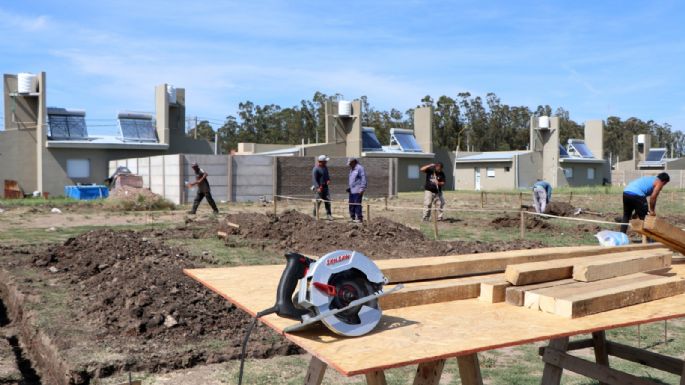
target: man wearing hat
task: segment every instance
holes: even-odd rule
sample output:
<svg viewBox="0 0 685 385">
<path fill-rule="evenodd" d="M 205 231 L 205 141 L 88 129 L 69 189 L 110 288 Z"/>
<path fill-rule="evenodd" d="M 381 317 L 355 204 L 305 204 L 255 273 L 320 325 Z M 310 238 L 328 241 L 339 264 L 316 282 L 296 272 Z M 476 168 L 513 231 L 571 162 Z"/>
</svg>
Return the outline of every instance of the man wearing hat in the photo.
<svg viewBox="0 0 685 385">
<path fill-rule="evenodd" d="M 323 200 L 326 211 L 326 217 L 328 221 L 333 219 L 331 210 L 329 186 L 330 182 L 330 178 L 326 163 L 331 159 L 325 155 L 320 155 L 317 159 L 317 164 L 312 171 L 312 188 L 315 192 L 317 201 L 314 211 L 314 216 L 319 208 L 321 202 L 319 201 Z"/>
<path fill-rule="evenodd" d="M 363 166 L 359 163 L 357 158 L 351 157 L 346 161 L 350 168 L 348 180 L 349 206 L 351 221 L 355 223 L 361 223 L 363 219 L 362 200 L 364 192 L 367 187 L 367 180 Z"/>
<path fill-rule="evenodd" d="M 191 211 L 189 211 L 189 214 L 195 214 L 199 205 L 204 197 L 205 198 L 213 210 L 214 214 L 218 214 L 219 211 L 212 197 L 209 183 L 207 179 L 208 175 L 203 169 L 201 169 L 197 163 L 193 163 L 192 168 L 195 174 L 196 178 L 195 182 L 189 182 L 188 187 L 198 186 L 197 192 Z"/>
</svg>

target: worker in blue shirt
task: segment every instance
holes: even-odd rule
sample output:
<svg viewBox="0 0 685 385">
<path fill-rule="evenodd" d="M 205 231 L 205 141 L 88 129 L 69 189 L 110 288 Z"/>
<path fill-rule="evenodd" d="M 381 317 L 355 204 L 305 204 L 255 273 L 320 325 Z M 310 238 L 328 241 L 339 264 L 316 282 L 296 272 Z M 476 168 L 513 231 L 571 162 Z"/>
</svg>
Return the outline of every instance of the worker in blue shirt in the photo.
<svg viewBox="0 0 685 385">
<path fill-rule="evenodd" d="M 658 195 L 663 188 L 670 180 L 670 176 L 666 173 L 661 173 L 656 176 L 646 176 L 636 179 L 631 182 L 624 188 L 623 197 L 623 223 L 628 223 L 635 212 L 639 219 L 644 219 L 646 215 L 655 215 L 655 211 Z M 621 226 L 621 232 L 626 233 L 629 226 L 625 224 Z"/>
<path fill-rule="evenodd" d="M 349 194 L 349 211 L 352 223 L 361 223 L 363 220 L 363 216 L 362 203 L 363 195 L 367 188 L 367 180 L 364 168 L 355 157 L 348 158 L 347 163 L 350 169 L 348 179 L 348 186 L 347 191 Z"/>
<path fill-rule="evenodd" d="M 547 182 L 543 180 L 538 179 L 536 183 L 533 186 L 533 201 L 535 209 L 537 213 L 544 213 L 547 205 L 548 205 L 551 199 L 552 193 L 552 189 L 551 185 Z"/>
</svg>

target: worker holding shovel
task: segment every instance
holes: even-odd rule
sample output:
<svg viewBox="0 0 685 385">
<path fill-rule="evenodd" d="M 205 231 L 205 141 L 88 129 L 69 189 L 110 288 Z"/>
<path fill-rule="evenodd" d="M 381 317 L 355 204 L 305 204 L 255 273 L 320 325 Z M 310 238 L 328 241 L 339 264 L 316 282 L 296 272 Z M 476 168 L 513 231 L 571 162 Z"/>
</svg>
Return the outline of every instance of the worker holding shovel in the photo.
<svg viewBox="0 0 685 385">
<path fill-rule="evenodd" d="M 420 171 L 426 173 L 426 181 L 424 187 L 424 201 L 423 220 L 427 221 L 430 219 L 432 204 L 439 204 L 439 209 L 438 220 L 442 220 L 444 211 L 445 202 L 442 189 L 445 183 L 446 178 L 443 169 L 443 165 L 440 161 L 436 163 L 432 163 L 421 167 Z"/>
</svg>

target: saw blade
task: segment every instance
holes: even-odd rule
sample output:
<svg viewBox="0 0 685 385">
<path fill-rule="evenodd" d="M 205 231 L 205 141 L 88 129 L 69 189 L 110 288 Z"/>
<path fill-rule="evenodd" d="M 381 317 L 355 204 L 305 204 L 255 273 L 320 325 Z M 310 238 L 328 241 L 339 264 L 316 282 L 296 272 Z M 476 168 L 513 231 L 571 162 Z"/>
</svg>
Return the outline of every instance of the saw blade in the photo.
<svg viewBox="0 0 685 385">
<path fill-rule="evenodd" d="M 353 308 L 360 306 L 371 309 L 367 306 L 363 306 L 366 302 L 372 301 L 402 289 L 405 285 L 399 284 L 387 291 L 375 293 L 359 299 L 352 301 L 345 307 L 330 310 L 313 317 L 308 317 L 301 323 L 284 328 L 284 333 L 290 333 L 301 330 L 314 323 L 321 321 L 326 318 L 333 316 L 339 313 L 344 312 Z"/>
</svg>

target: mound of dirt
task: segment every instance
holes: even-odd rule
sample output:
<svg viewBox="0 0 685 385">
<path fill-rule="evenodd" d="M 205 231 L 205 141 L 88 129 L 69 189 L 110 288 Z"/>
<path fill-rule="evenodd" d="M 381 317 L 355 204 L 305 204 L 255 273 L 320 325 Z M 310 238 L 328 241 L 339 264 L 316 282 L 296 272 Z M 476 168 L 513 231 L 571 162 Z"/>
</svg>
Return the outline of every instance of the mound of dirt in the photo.
<svg viewBox="0 0 685 385">
<path fill-rule="evenodd" d="M 90 231 L 51 248 L 34 258 L 33 264 L 40 267 L 48 267 L 68 286 L 73 298 L 80 299 L 73 304 L 76 314 L 72 324 L 94 324 L 101 334 L 97 337 L 116 349 L 116 340 L 125 345 L 134 342 L 141 362 L 149 370 L 156 368 L 178 368 L 204 362 L 217 362 L 238 358 L 241 340 L 246 326 L 251 320 L 247 314 L 232 306 L 225 300 L 183 274 L 182 269 L 197 267 L 186 252 L 133 231 L 116 231 L 107 229 Z M 249 355 L 262 358 L 299 352 L 297 348 L 266 328 L 259 328 L 252 334 Z M 205 339 L 223 342 L 210 352 L 196 349 L 170 357 L 159 352 L 188 344 L 193 344 Z M 124 352 L 132 353 L 128 347 Z"/>
<path fill-rule="evenodd" d="M 294 251 L 319 255 L 339 249 L 350 249 L 360 251 L 374 259 L 404 258 L 499 251 L 542 247 L 540 242 L 521 240 L 506 242 L 455 241 L 436 241 L 427 238 L 421 231 L 381 217 L 373 219 L 364 225 L 333 221 L 317 221 L 310 216 L 294 211 L 288 211 L 279 215 L 241 214 L 228 215 L 226 219 L 239 225 L 239 229 L 225 225 L 220 227 L 221 231 L 246 239 L 256 245 L 267 245 L 279 252 Z"/>
<path fill-rule="evenodd" d="M 562 202 L 552 201 L 546 206 L 545 213 L 558 216 L 571 216 L 575 214 L 577 208 L 570 204 L 566 202 Z"/>
<path fill-rule="evenodd" d="M 110 194 L 108 199 L 116 208 L 127 211 L 146 211 L 157 210 L 174 209 L 175 205 L 161 196 L 147 189 L 141 188 L 136 188 L 129 186 L 120 186 L 110 191 Z"/>
<path fill-rule="evenodd" d="M 520 217 L 518 216 L 505 215 L 505 216 L 498 217 L 492 220 L 491 223 L 496 229 L 516 227 L 520 227 Z M 526 229 L 551 229 L 553 226 L 547 221 L 539 217 L 535 216 L 526 215 L 525 221 L 525 225 Z"/>
</svg>

